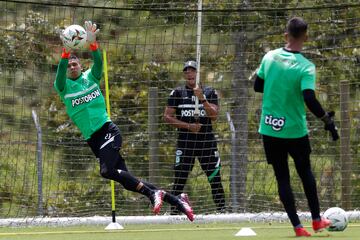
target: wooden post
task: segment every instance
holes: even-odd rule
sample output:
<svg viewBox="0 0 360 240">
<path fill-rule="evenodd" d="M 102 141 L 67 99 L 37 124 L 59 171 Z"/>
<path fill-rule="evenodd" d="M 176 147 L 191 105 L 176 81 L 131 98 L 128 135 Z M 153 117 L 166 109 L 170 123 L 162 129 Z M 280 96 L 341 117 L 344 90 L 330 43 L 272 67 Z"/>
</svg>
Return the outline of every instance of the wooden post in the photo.
<svg viewBox="0 0 360 240">
<path fill-rule="evenodd" d="M 340 124 L 340 150 L 341 172 L 341 203 L 343 208 L 347 210 L 351 209 L 351 183 L 352 161 L 350 151 L 350 123 L 349 108 L 350 90 L 348 81 L 345 80 L 340 82 L 340 115 L 341 119 Z"/>
<path fill-rule="evenodd" d="M 234 33 L 235 50 L 234 71 L 234 75 L 231 86 L 234 92 L 232 92 L 234 101 L 231 115 L 234 127 L 234 136 L 232 136 L 232 155 L 230 183 L 232 206 L 232 212 L 246 211 L 247 198 L 246 197 L 247 172 L 248 164 L 248 86 L 249 82 L 248 77 L 245 76 L 245 69 L 238 66 L 246 66 L 245 59 L 246 59 L 245 52 L 247 38 L 244 31 Z"/>
<path fill-rule="evenodd" d="M 149 87 L 148 108 L 148 123 L 149 145 L 149 180 L 152 184 L 157 185 L 157 180 L 159 176 L 159 145 L 158 128 L 159 124 L 158 119 L 159 114 L 158 113 L 158 87 Z"/>
</svg>

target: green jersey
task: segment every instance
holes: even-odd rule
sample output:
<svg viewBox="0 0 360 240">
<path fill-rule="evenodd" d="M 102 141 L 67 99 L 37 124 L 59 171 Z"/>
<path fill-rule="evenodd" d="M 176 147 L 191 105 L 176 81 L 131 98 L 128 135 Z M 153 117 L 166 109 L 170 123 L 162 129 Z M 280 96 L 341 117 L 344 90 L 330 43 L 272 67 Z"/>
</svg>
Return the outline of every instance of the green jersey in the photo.
<svg viewBox="0 0 360 240">
<path fill-rule="evenodd" d="M 86 140 L 90 138 L 92 134 L 102 127 L 106 122 L 110 120 L 106 111 L 105 101 L 100 88 L 100 81 L 102 74 L 102 62 L 99 50 L 97 50 L 92 52 L 94 60 L 92 68 L 82 73 L 77 79 L 73 80 L 66 78 L 66 74 L 68 62 L 68 58 L 62 58 L 59 64 L 54 87 L 60 96 L 66 107 L 66 111 L 70 118 L 79 129 Z M 63 90 L 59 89 L 59 86 L 63 86 Z"/>
<path fill-rule="evenodd" d="M 260 78 L 264 79 L 264 87 L 261 119 L 259 132 L 264 135 L 281 138 L 299 138 L 308 134 L 306 118 L 305 104 L 302 91 L 306 89 L 310 89 L 315 90 L 315 81 L 316 77 L 315 70 L 315 65 L 298 52 L 294 52 L 286 51 L 283 47 L 269 52 L 264 56 L 257 74 Z"/>
</svg>

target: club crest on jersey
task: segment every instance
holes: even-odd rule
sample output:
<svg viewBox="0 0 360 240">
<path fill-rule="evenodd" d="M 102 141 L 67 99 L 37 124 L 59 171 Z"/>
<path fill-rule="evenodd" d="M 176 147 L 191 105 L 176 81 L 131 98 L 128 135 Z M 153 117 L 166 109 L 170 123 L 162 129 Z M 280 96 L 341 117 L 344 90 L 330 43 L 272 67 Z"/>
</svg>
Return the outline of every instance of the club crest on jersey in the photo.
<svg viewBox="0 0 360 240">
<path fill-rule="evenodd" d="M 271 126 L 274 131 L 281 131 L 283 127 L 285 124 L 285 118 L 283 117 L 278 118 L 274 117 L 271 115 L 265 115 L 265 124 Z"/>
<path fill-rule="evenodd" d="M 176 153 L 175 165 L 179 165 L 180 163 L 180 156 L 182 156 L 183 152 L 180 150 L 176 150 L 175 155 Z"/>
</svg>

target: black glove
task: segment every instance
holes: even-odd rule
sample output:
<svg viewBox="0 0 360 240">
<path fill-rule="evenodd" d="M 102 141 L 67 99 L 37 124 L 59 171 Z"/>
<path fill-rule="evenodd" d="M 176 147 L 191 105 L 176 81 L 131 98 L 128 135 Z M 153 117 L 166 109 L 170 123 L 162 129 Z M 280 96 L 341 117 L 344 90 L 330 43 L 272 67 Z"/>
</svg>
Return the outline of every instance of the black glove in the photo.
<svg viewBox="0 0 360 240">
<path fill-rule="evenodd" d="M 337 127 L 336 127 L 333 119 L 336 112 L 332 111 L 331 112 L 324 113 L 326 114 L 320 119 L 325 123 L 324 129 L 330 132 L 332 136 L 333 141 L 335 141 L 339 139 L 339 136 L 337 131 Z"/>
</svg>

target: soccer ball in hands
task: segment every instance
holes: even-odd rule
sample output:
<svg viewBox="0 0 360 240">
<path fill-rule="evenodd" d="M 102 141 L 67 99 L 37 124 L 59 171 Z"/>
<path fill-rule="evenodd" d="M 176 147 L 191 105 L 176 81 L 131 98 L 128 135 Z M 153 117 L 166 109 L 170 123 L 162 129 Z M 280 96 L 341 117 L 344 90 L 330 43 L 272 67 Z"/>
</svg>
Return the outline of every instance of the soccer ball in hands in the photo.
<svg viewBox="0 0 360 240">
<path fill-rule="evenodd" d="M 72 49 L 82 49 L 86 46 L 87 34 L 85 30 L 82 26 L 78 25 L 69 25 L 60 35 L 61 39 L 65 47 Z"/>
<path fill-rule="evenodd" d="M 331 208 L 330 208 L 325 211 L 323 216 L 331 221 L 331 225 L 326 229 L 329 231 L 344 231 L 346 228 L 348 224 L 348 218 L 345 211 L 342 209 L 338 207 L 333 207 Z"/>
</svg>

